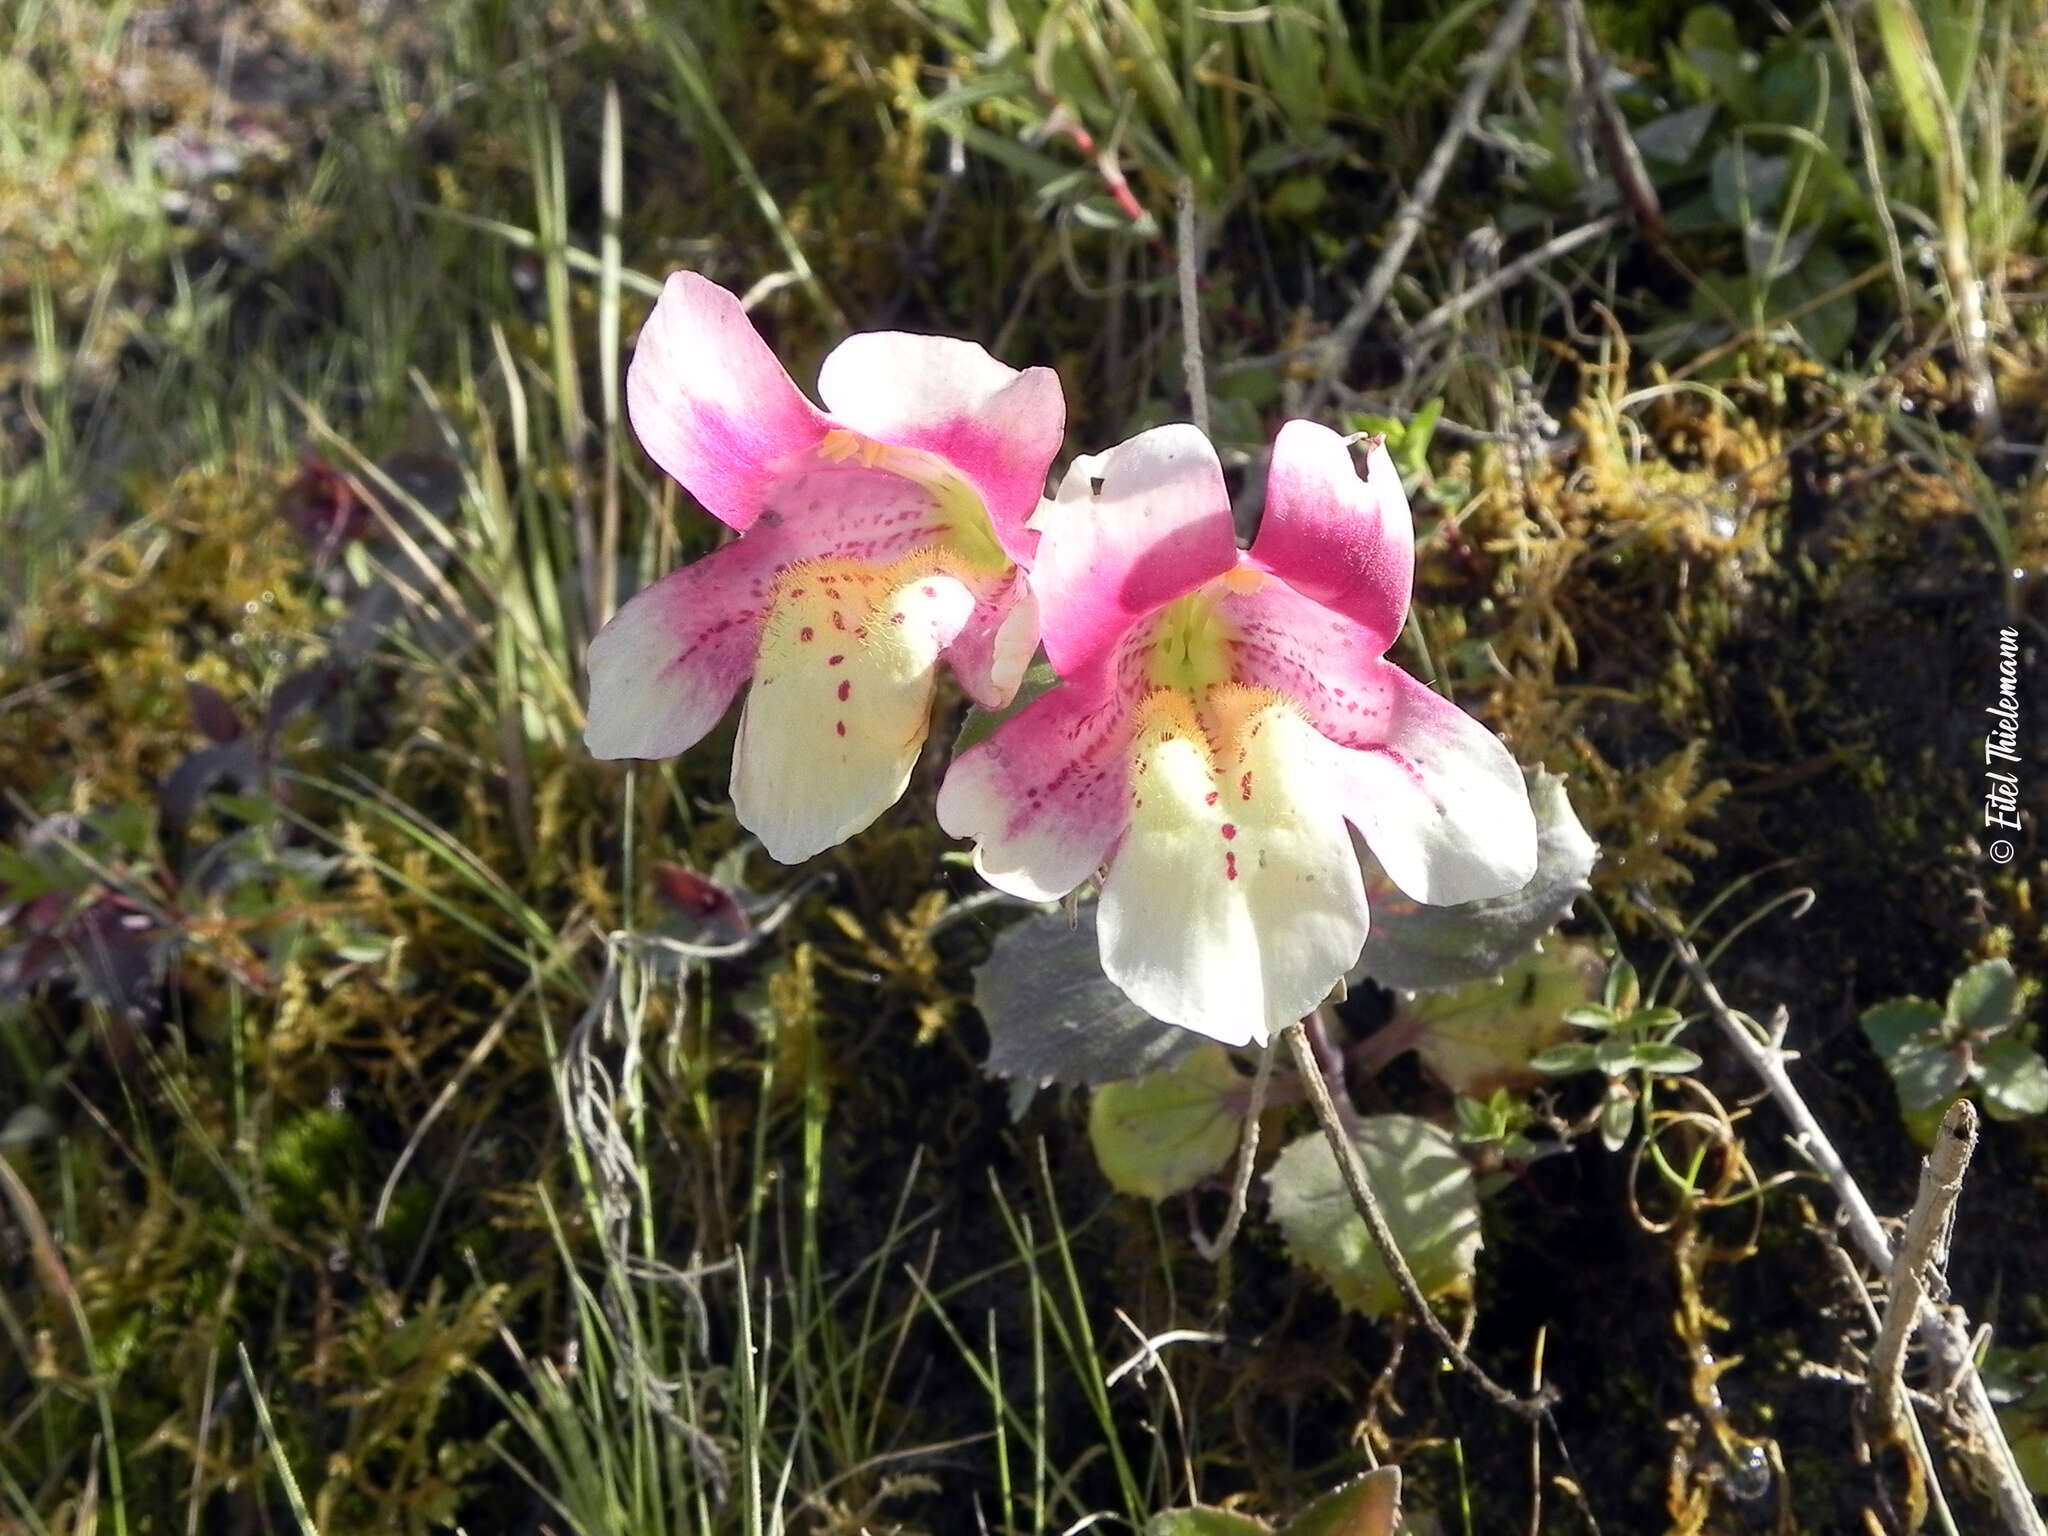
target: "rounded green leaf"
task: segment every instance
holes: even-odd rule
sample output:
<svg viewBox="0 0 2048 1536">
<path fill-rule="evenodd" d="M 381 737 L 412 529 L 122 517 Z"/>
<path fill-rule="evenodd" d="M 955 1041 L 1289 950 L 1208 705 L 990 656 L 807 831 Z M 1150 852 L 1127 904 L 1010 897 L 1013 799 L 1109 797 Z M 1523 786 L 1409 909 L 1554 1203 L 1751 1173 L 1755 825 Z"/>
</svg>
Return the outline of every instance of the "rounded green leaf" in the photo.
<svg viewBox="0 0 2048 1536">
<path fill-rule="evenodd" d="M 2021 1037 L 2008 1034 L 1990 1043 L 1978 1054 L 1977 1063 L 1985 1109 L 1994 1118 L 2004 1120 L 2025 1118 L 2048 1112 L 2048 1063 Z"/>
<path fill-rule="evenodd" d="M 1909 997 L 1878 1004 L 1864 1011 L 1861 1017 L 1863 1030 L 1880 1057 L 1888 1063 L 1910 1041 L 1923 1036 L 1932 1041 L 1939 1041 L 1943 1016 L 1941 1009 L 1932 1003 L 1916 997 Z"/>
<path fill-rule="evenodd" d="M 1969 1077 L 1969 1062 L 1961 1051 L 1914 1037 L 1885 1061 L 1896 1085 L 1902 1110 L 1923 1111 L 1945 1102 L 1963 1086 Z"/>
<path fill-rule="evenodd" d="M 1201 1039 L 1185 1029 L 1156 1020 L 1134 1004 L 1101 970 L 1094 903 L 1087 903 L 1070 917 L 1064 913 L 1036 913 L 1001 931 L 987 960 L 975 973 L 975 1000 L 990 1034 L 986 1071 L 1034 1086 L 1053 1082 L 1092 1086 L 1129 1078 L 1182 1061 Z"/>
<path fill-rule="evenodd" d="M 1477 983 L 1448 992 L 1424 994 L 1403 1010 L 1424 1023 L 1415 1048 L 1427 1069 L 1455 1093 L 1481 1098 L 1498 1088 L 1531 1086 L 1539 1074 L 1530 1067 L 1533 1059 L 1568 1037 L 1572 1004 L 1589 997 L 1597 986 L 1602 967 L 1599 955 L 1591 946 L 1554 939 L 1513 965 L 1498 981 Z"/>
<path fill-rule="evenodd" d="M 1997 959 L 1975 965 L 1958 977 L 1950 989 L 1947 1001 L 1947 1017 L 1966 1030 L 1983 1035 L 1995 1034 L 2013 1024 L 2017 1009 L 2017 979 L 2009 960 Z"/>
<path fill-rule="evenodd" d="M 1158 1201 L 1190 1187 L 1227 1165 L 1238 1143 L 1244 1110 L 1244 1080 L 1221 1045 L 1205 1044 L 1169 1070 L 1106 1085 L 1096 1090 L 1090 1108 L 1089 1135 L 1103 1173 L 1117 1190 Z"/>
<path fill-rule="evenodd" d="M 1375 1195 L 1398 1246 L 1426 1297 L 1470 1297 L 1474 1263 L 1482 1242 L 1476 1193 L 1471 1173 L 1447 1132 L 1409 1115 L 1367 1117 L 1361 1124 L 1357 1145 Z M 1343 1305 L 1373 1318 L 1398 1312 L 1403 1301 L 1362 1219 L 1357 1215 L 1326 1138 L 1318 1131 L 1285 1147 L 1266 1178 L 1272 1210 L 1292 1257 L 1326 1282 Z"/>
<path fill-rule="evenodd" d="M 1284 1527 L 1282 1536 L 1393 1536 L 1399 1520 L 1401 1479 L 1399 1467 L 1389 1465 L 1375 1469 L 1317 1498 Z"/>
</svg>

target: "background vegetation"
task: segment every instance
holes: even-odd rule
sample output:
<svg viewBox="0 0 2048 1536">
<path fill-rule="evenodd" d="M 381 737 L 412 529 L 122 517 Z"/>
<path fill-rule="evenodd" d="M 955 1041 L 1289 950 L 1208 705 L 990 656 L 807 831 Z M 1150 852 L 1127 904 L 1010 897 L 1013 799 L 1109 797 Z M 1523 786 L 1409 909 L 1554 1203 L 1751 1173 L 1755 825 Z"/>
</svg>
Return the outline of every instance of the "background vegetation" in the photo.
<svg viewBox="0 0 2048 1536">
<path fill-rule="evenodd" d="M 1632 1160 L 1591 1135 L 1488 1184 L 1470 1345 L 1499 1379 L 1556 1384 L 1555 1424 L 1538 1437 L 1439 1370 L 1427 1340 L 1348 1316 L 1257 1221 L 1217 1265 L 1187 1241 L 1222 1196 L 1154 1205 L 1107 1191 L 1075 1095 L 1042 1093 L 1020 1116 L 987 1078 L 972 974 L 1006 921 L 929 821 L 936 760 L 876 829 L 800 871 L 751 855 L 725 804 L 725 737 L 665 766 L 594 764 L 580 749 L 581 649 L 619 598 L 712 544 L 715 528 L 641 456 L 620 411 L 620 369 L 661 275 L 686 264 L 740 291 L 800 382 L 848 328 L 945 330 L 1062 374 L 1076 452 L 1187 412 L 1174 277 L 1177 195 L 1191 196 L 1213 429 L 1254 516 L 1262 444 L 1289 413 L 1390 431 L 1418 508 L 1420 605 L 1399 655 L 1556 773 L 1604 853 L 1575 927 L 1657 970 L 1661 944 L 1629 893 L 1702 925 L 1722 992 L 1758 1016 L 1788 1007 L 1797 1079 L 1882 1211 L 1908 1205 L 1919 1156 L 1859 1013 L 2003 956 L 2027 982 L 2044 968 L 2038 768 L 2011 863 L 1984 858 L 1982 743 L 2004 629 L 2020 647 L 2024 749 L 2038 765 L 2048 498 L 2048 312 L 2043 305 L 2048 23 L 2018 0 L 1837 5 L 1125 0 L 276 0 L 18 0 L 0 35 L 0 1532 L 1069 1530 L 1201 1500 L 1280 1518 L 1375 1459 L 1401 1463 L 1417 1530 L 1842 1531 L 1902 1518 L 1900 1463 L 1857 1464 L 1853 1381 L 1870 1330 L 1818 1189 L 1736 1061 L 1695 1028 L 1719 1191 L 1677 1214 L 1642 1207 Z M 2048 1127 L 2026 1116 L 1989 1126 L 1963 1201 L 1949 1275 L 1992 1351 L 2022 1455 L 2048 1461 Z M 1364 1098 L 1456 1123 L 1441 1084 L 1402 1060 Z M 1391 1004 L 1361 987 L 1341 1019 L 1364 1048 Z M 1417 238 L 1378 297 L 1368 276 L 1408 213 Z M 1580 1077 L 1532 1101 L 1570 1121 L 1601 1091 Z M 1980 1489 L 1950 1486 L 1961 1529 L 1988 1529 Z"/>
</svg>

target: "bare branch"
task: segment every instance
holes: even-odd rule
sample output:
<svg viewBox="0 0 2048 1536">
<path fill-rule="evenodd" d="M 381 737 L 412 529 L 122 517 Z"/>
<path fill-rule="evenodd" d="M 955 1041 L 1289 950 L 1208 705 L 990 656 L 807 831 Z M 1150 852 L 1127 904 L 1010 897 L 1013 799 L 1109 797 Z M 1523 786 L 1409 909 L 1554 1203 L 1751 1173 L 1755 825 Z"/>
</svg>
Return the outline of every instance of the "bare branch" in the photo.
<svg viewBox="0 0 2048 1536">
<path fill-rule="evenodd" d="M 1399 1249 L 1373 1191 L 1356 1144 L 1339 1112 L 1303 1022 L 1291 1025 L 1283 1032 L 1355 1209 L 1366 1226 L 1399 1291 L 1443 1351 L 1494 1403 L 1530 1421 L 1545 1419 L 1557 1394 L 1546 1386 L 1525 1400 L 1495 1382 L 1462 1348 L 1434 1312 Z"/>
<path fill-rule="evenodd" d="M 1819 1169 L 1837 1196 L 1850 1238 L 1868 1264 L 1888 1272 L 1895 1261 L 1892 1246 L 1876 1214 L 1787 1073 L 1782 1050 L 1767 1043 L 1759 1026 L 1727 1005 L 1685 934 L 1639 890 L 1636 904 L 1664 929 L 1667 939 L 1722 1034 L 1762 1081 L 1794 1130 L 1793 1145 Z M 2048 1532 L 2017 1465 L 1980 1377 L 1970 1364 L 1972 1353 L 1968 1329 L 1922 1294 L 1917 1303 L 1918 1325 L 1934 1356 L 1960 1364 L 1954 1391 L 1963 1429 L 1959 1451 L 1990 1490 L 2004 1526 L 2014 1536 L 2048 1536 Z"/>
<path fill-rule="evenodd" d="M 1472 63 L 1468 80 L 1450 122 L 1425 165 L 1413 191 L 1396 214 L 1386 245 L 1356 300 L 1323 344 L 1321 365 L 1299 414 L 1313 418 L 1330 399 L 1337 375 L 1384 302 L 1439 193 L 1460 147 L 1474 128 L 1497 76 L 1519 44 L 1533 14 L 1535 0 L 1513 0 L 1483 52 Z"/>
</svg>

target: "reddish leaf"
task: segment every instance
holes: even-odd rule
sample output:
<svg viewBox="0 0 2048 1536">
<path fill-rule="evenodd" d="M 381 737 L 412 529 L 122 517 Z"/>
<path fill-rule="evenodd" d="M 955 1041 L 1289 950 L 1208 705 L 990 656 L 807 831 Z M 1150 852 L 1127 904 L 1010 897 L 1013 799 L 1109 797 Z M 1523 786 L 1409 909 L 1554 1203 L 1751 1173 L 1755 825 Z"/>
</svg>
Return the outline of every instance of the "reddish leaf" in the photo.
<svg viewBox="0 0 2048 1536">
<path fill-rule="evenodd" d="M 237 740 L 243 733 L 243 723 L 231 703 L 220 692 L 201 682 L 188 680 L 187 687 L 189 705 L 195 724 L 202 733 L 216 744 L 226 744 Z"/>
<path fill-rule="evenodd" d="M 655 891 L 664 904 L 684 919 L 689 927 L 686 937 L 700 942 L 721 943 L 737 942 L 751 931 L 751 920 L 734 895 L 721 884 L 676 864 L 657 862 L 653 868 Z"/>
</svg>

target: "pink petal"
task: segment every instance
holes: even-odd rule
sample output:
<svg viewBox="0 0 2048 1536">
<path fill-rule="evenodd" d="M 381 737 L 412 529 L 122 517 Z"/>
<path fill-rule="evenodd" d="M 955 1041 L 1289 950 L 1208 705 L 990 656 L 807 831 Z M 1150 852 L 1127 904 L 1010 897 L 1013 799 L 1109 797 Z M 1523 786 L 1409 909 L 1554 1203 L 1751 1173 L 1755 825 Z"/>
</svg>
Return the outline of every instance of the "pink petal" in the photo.
<svg viewBox="0 0 2048 1536">
<path fill-rule="evenodd" d="M 886 472 L 849 465 L 827 465 L 800 471 L 774 487 L 751 532 L 633 596 L 593 640 L 589 649 L 590 703 L 585 739 L 591 754 L 601 758 L 662 758 L 680 754 L 709 732 L 754 669 L 761 630 L 780 570 L 806 561 L 827 560 L 885 567 L 931 542 L 943 526 L 927 491 Z"/>
<path fill-rule="evenodd" d="M 666 758 L 681 753 L 710 732 L 754 669 L 761 627 L 773 593 L 775 576 L 788 559 L 786 544 L 757 534 L 739 540 L 670 575 L 629 599 L 591 642 L 588 654 L 590 701 L 584 741 L 598 758 Z"/>
<path fill-rule="evenodd" d="M 929 488 L 892 473 L 853 462 L 814 461 L 793 466 L 775 485 L 766 489 L 757 525 L 746 538 L 775 537 L 789 560 L 827 558 L 886 566 L 919 547 L 943 543 L 950 525 Z"/>
<path fill-rule="evenodd" d="M 1238 564 L 1229 501 L 1219 462 L 1207 438 L 1193 426 L 1174 424 L 1144 432 L 1105 453 L 1076 459 L 1062 482 L 1057 500 L 1042 507 L 1035 523 L 1043 533 L 1031 580 L 1040 602 L 1041 630 L 1048 658 L 1060 675 L 1068 677 L 1107 653 L 1141 620 Z"/>
<path fill-rule="evenodd" d="M 1019 372 L 994 359 L 978 344 L 960 339 L 895 332 L 869 332 L 848 337 L 824 361 L 819 380 L 819 395 L 837 422 L 877 442 L 923 450 L 951 464 L 978 491 L 1006 555 L 1021 562 L 1031 555 L 1034 539 L 1024 526 L 1044 494 L 1047 472 L 1064 439 L 1065 407 L 1058 376 L 1049 368 L 1037 367 Z"/>
<path fill-rule="evenodd" d="M 1002 709 L 1012 700 L 1038 646 L 1037 602 L 1022 573 L 1014 573 L 980 594 L 973 615 L 945 651 L 946 660 L 973 701 L 985 709 Z"/>
<path fill-rule="evenodd" d="M 1414 900 L 1449 905 L 1509 893 L 1534 876 L 1535 826 L 1523 775 L 1501 740 L 1465 712 L 1380 656 L 1377 635 L 1271 580 L 1255 592 L 1225 597 L 1218 607 L 1237 633 L 1232 666 L 1237 681 L 1294 700 L 1323 737 L 1336 745 L 1342 807 L 1397 885 Z"/>
<path fill-rule="evenodd" d="M 1339 803 L 1396 885 L 1409 897 L 1430 904 L 1447 905 L 1506 895 L 1526 885 L 1537 869 L 1537 831 L 1524 777 L 1502 740 L 1472 717 L 1392 664 L 1381 662 L 1381 690 L 1374 732 L 1343 744 L 1353 750 L 1336 752 Z"/>
<path fill-rule="evenodd" d="M 628 414 L 647 453 L 716 517 L 739 531 L 752 525 L 788 462 L 820 444 L 830 425 L 798 390 L 730 292 L 693 272 L 672 273 L 640 334 L 627 377 Z"/>
<path fill-rule="evenodd" d="M 1324 735 L 1340 742 L 1363 736 L 1373 739 L 1383 707 L 1385 665 L 1379 658 L 1385 646 L 1377 634 L 1293 590 L 1289 584 L 1266 576 L 1252 587 L 1248 572 L 1218 599 L 1218 613 L 1234 633 L 1231 668 L 1236 681 L 1275 692 L 1297 703 Z"/>
<path fill-rule="evenodd" d="M 1383 446 L 1372 448 L 1363 478 L 1355 471 L 1350 450 L 1338 434 L 1316 423 L 1295 419 L 1282 426 L 1272 454 L 1263 519 L 1251 553 L 1252 563 L 1286 580 L 1296 591 L 1357 622 L 1378 639 L 1378 654 L 1387 650 L 1404 625 L 1411 590 L 1414 560 L 1414 536 L 1409 507 L 1397 473 Z"/>
<path fill-rule="evenodd" d="M 949 835 L 976 840 L 976 868 L 995 887 L 1030 900 L 1051 900 L 1072 890 L 1101 867 L 1128 823 L 1131 809 L 1129 721 L 1125 697 L 1111 682 L 1111 668 L 1104 665 L 1052 689 L 952 763 L 937 798 L 937 818 Z"/>
</svg>

